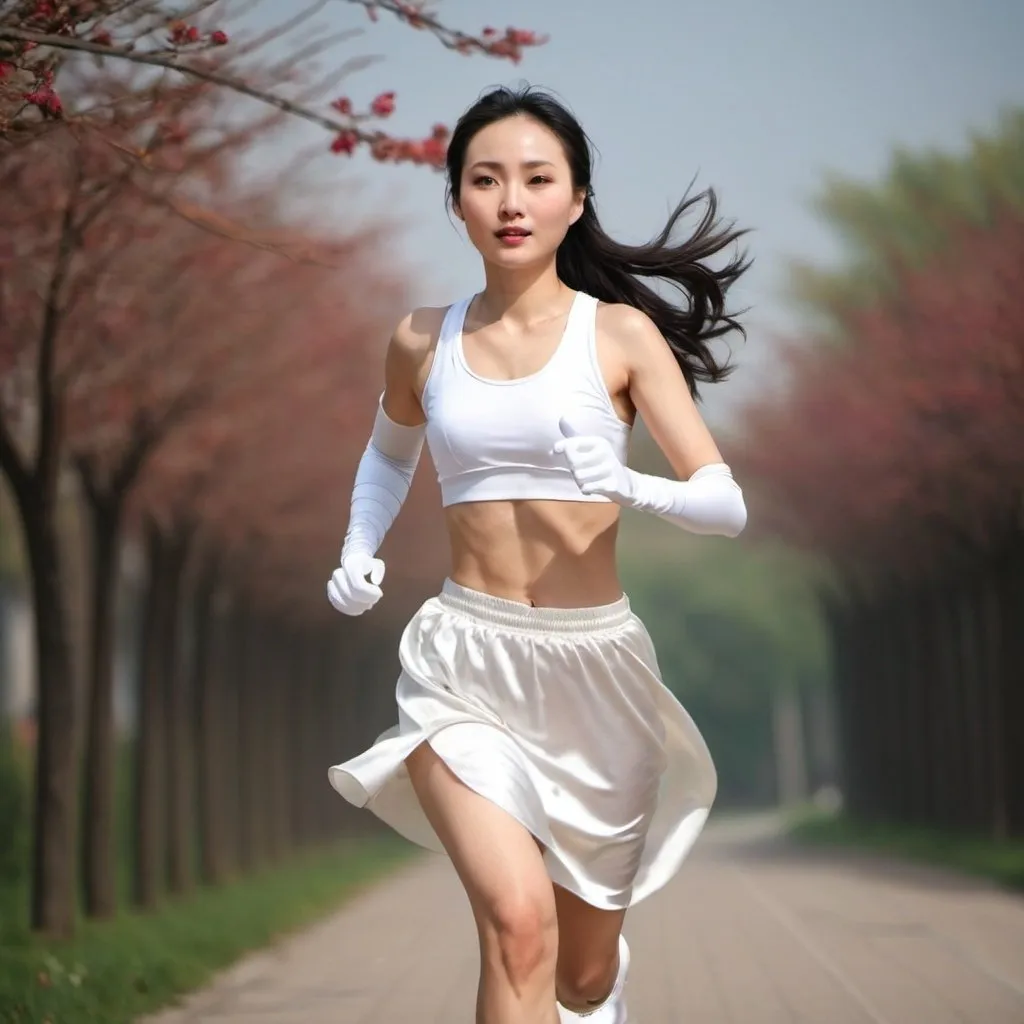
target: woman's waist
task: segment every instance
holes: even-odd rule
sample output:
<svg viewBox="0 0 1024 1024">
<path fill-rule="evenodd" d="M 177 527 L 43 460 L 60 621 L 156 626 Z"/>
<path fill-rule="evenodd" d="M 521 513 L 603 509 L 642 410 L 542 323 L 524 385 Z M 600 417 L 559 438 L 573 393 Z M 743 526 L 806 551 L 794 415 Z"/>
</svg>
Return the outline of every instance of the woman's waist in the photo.
<svg viewBox="0 0 1024 1024">
<path fill-rule="evenodd" d="M 622 596 L 616 565 L 617 506 L 531 500 L 476 503 L 449 507 L 445 515 L 452 549 L 451 580 L 469 589 L 537 607 L 579 608 L 612 603 Z"/>
</svg>

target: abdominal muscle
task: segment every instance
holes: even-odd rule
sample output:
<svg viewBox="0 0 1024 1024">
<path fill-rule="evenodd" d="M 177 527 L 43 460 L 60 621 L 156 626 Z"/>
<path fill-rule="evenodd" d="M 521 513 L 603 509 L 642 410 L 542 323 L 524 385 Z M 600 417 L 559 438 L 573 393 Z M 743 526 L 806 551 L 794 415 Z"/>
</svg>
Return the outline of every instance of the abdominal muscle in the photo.
<svg viewBox="0 0 1024 1024">
<path fill-rule="evenodd" d="M 614 603 L 622 596 L 615 555 L 619 510 L 618 504 L 543 500 L 469 502 L 448 507 L 444 513 L 452 550 L 451 580 L 464 587 L 538 607 L 577 608 Z"/>
</svg>

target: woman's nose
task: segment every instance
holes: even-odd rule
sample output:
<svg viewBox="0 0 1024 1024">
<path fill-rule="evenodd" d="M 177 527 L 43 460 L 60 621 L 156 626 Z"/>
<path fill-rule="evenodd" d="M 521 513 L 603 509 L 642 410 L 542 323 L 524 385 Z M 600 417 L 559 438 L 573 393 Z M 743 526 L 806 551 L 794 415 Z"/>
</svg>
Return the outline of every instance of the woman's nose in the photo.
<svg viewBox="0 0 1024 1024">
<path fill-rule="evenodd" d="M 504 190 L 501 199 L 499 211 L 502 216 L 508 218 L 512 218 L 523 214 L 521 195 L 521 190 L 515 187 L 509 187 Z"/>
</svg>

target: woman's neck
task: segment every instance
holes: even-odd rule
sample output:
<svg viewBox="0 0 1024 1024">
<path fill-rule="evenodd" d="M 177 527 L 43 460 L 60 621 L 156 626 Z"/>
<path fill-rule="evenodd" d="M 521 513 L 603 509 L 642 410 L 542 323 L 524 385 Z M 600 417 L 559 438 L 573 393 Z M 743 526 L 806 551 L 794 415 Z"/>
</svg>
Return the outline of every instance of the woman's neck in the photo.
<svg viewBox="0 0 1024 1024">
<path fill-rule="evenodd" d="M 563 313 L 572 291 L 558 277 L 553 260 L 543 267 L 512 271 L 508 269 L 491 266 L 485 268 L 485 287 L 473 303 L 474 318 L 482 322 L 503 321 L 507 326 L 528 328 L 533 324 Z"/>
</svg>

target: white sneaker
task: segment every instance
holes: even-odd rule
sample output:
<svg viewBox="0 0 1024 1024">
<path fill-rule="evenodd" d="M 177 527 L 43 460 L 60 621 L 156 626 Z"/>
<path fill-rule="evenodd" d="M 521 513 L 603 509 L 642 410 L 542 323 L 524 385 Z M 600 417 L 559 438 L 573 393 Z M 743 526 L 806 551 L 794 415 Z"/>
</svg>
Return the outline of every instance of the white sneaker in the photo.
<svg viewBox="0 0 1024 1024">
<path fill-rule="evenodd" d="M 619 967 L 614 985 L 607 999 L 592 1010 L 580 1013 L 573 1012 L 558 1004 L 558 1009 L 560 1024 L 575 1024 L 585 1021 L 589 1024 L 629 1024 L 625 999 L 625 985 L 630 963 L 630 951 L 624 936 L 620 933 L 618 946 L 619 950 Z"/>
</svg>

